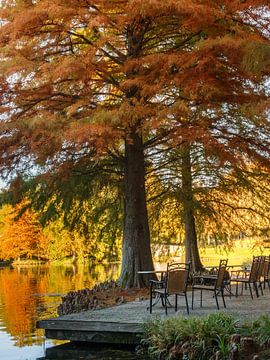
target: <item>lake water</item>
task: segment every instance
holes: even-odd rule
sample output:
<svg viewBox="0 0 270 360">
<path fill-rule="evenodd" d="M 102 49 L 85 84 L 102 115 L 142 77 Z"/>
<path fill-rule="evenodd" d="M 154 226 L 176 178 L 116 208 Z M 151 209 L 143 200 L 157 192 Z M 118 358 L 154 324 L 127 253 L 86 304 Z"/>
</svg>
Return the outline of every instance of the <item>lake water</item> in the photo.
<svg viewBox="0 0 270 360">
<path fill-rule="evenodd" d="M 13 268 L 0 267 L 0 360 L 35 360 L 54 359 L 91 360 L 98 359 L 102 360 L 117 359 L 123 359 L 132 360 L 136 358 L 132 353 L 124 351 L 114 352 L 110 349 L 94 349 L 84 348 L 80 349 L 72 347 L 57 348 L 58 357 L 54 357 L 53 347 L 59 346 L 60 342 L 45 340 L 42 329 L 36 330 L 36 320 L 57 316 L 56 310 L 61 301 L 61 296 L 72 290 L 78 290 L 86 287 L 91 288 L 97 283 L 110 279 L 116 279 L 119 273 L 119 265 L 110 265 L 106 266 L 100 265 L 95 267 L 59 266 L 49 266 L 31 267 L 17 266 Z M 242 264 L 253 257 L 255 249 L 247 243 L 239 245 L 231 254 L 222 255 L 215 249 L 208 249 L 204 256 L 203 261 L 204 265 L 217 265 L 221 256 L 230 258 L 229 264 Z M 165 268 L 165 264 L 156 264 L 156 268 Z"/>
<path fill-rule="evenodd" d="M 56 310 L 61 301 L 61 296 L 72 290 L 81 289 L 87 287 L 91 288 L 98 282 L 100 282 L 118 277 L 119 265 L 102 266 L 100 265 L 93 268 L 86 267 L 64 266 L 17 267 L 11 268 L 6 267 L 0 268 L 0 360 L 20 360 L 55 359 L 55 354 L 52 348 L 62 343 L 61 342 L 44 340 L 43 330 L 35 328 L 37 319 L 38 320 L 56 316 Z M 106 360 L 113 359 L 134 359 L 135 355 L 128 351 L 115 351 L 108 349 L 97 349 L 95 350 L 84 347 L 78 347 L 63 345 L 58 350 L 59 359 L 102 359 Z"/>
</svg>

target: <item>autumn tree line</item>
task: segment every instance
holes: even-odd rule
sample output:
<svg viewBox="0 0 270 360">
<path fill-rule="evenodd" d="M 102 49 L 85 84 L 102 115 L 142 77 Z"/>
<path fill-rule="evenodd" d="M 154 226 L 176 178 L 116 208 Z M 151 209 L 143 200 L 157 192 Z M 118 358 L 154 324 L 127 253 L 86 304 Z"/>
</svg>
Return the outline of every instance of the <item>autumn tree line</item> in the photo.
<svg viewBox="0 0 270 360">
<path fill-rule="evenodd" d="M 122 236 L 122 268 L 119 280 L 124 286 L 146 285 L 149 278 L 137 275 L 137 270 L 154 268 L 150 243 L 162 237 L 172 238 L 183 234 L 187 258 L 195 271 L 203 268 L 197 246 L 207 238 L 222 238 L 230 240 L 236 232 L 268 233 L 269 222 L 270 121 L 269 116 L 270 33 L 269 2 L 260 0 L 231 1 L 191 0 L 148 0 L 80 0 L 52 1 L 6 0 L 1 3 L 0 52 L 1 56 L 0 75 L 1 120 L 0 125 L 0 172 L 10 183 L 10 188 L 2 197 L 17 204 L 24 198 L 29 199 L 26 208 L 36 209 L 39 213 L 41 224 L 48 224 L 58 220 L 70 231 L 77 231 L 92 243 L 105 236 L 118 238 Z"/>
</svg>

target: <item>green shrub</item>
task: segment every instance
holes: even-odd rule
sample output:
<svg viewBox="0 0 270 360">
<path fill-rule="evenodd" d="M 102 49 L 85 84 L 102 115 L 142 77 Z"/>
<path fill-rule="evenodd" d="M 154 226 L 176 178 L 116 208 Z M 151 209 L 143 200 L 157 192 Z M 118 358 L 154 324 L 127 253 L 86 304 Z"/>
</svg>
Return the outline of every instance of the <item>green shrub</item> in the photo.
<svg viewBox="0 0 270 360">
<path fill-rule="evenodd" d="M 262 315 L 257 319 L 250 323 L 245 323 L 239 330 L 240 334 L 245 336 L 249 336 L 253 338 L 261 347 L 265 346 L 268 342 L 270 338 L 270 319 L 268 315 L 264 314 L 265 315 Z"/>
<path fill-rule="evenodd" d="M 240 325 L 233 317 L 221 312 L 211 314 L 206 317 L 186 317 L 176 316 L 163 320 L 156 318 L 150 320 L 144 324 L 144 328 L 146 337 L 145 340 L 148 346 L 148 354 L 155 359 L 166 360 L 176 359 L 187 360 L 214 360 L 217 350 L 223 360 L 228 359 L 231 344 L 230 343 L 231 335 L 238 333 L 243 337 L 251 337 L 259 347 L 259 352 L 268 348 L 270 339 L 270 317 L 265 314 L 252 322 L 247 322 Z M 266 358 L 269 359 L 269 354 L 268 354 Z"/>
<path fill-rule="evenodd" d="M 172 317 L 165 320 L 154 319 L 147 322 L 144 326 L 147 343 L 149 344 L 148 351 L 149 355 L 156 359 L 171 359 L 175 357 L 179 358 L 183 358 L 184 352 L 188 352 L 188 359 L 201 360 L 209 360 L 218 350 L 224 359 L 228 359 L 230 336 L 237 332 L 236 323 L 232 317 L 224 313 L 215 313 L 205 317 L 191 317 L 187 318 L 181 317 Z"/>
</svg>

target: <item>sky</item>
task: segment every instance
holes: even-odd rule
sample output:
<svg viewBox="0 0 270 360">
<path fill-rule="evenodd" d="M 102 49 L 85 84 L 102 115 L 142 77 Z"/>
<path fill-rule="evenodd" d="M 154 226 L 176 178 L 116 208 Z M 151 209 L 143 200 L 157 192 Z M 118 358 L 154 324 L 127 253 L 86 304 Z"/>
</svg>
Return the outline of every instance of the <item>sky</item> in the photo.
<svg viewBox="0 0 270 360">
<path fill-rule="evenodd" d="M 3 187 L 4 189 L 5 184 L 1 179 L 0 177 L 0 191 Z"/>
</svg>

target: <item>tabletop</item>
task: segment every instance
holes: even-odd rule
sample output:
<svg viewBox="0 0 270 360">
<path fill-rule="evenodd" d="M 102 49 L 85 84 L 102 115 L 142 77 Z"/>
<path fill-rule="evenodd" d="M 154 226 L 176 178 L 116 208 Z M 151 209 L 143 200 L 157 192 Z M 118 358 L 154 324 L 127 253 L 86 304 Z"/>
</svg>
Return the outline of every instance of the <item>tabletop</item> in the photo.
<svg viewBox="0 0 270 360">
<path fill-rule="evenodd" d="M 154 274 L 163 273 L 167 271 L 168 270 L 143 270 L 136 272 L 139 274 Z"/>
</svg>

